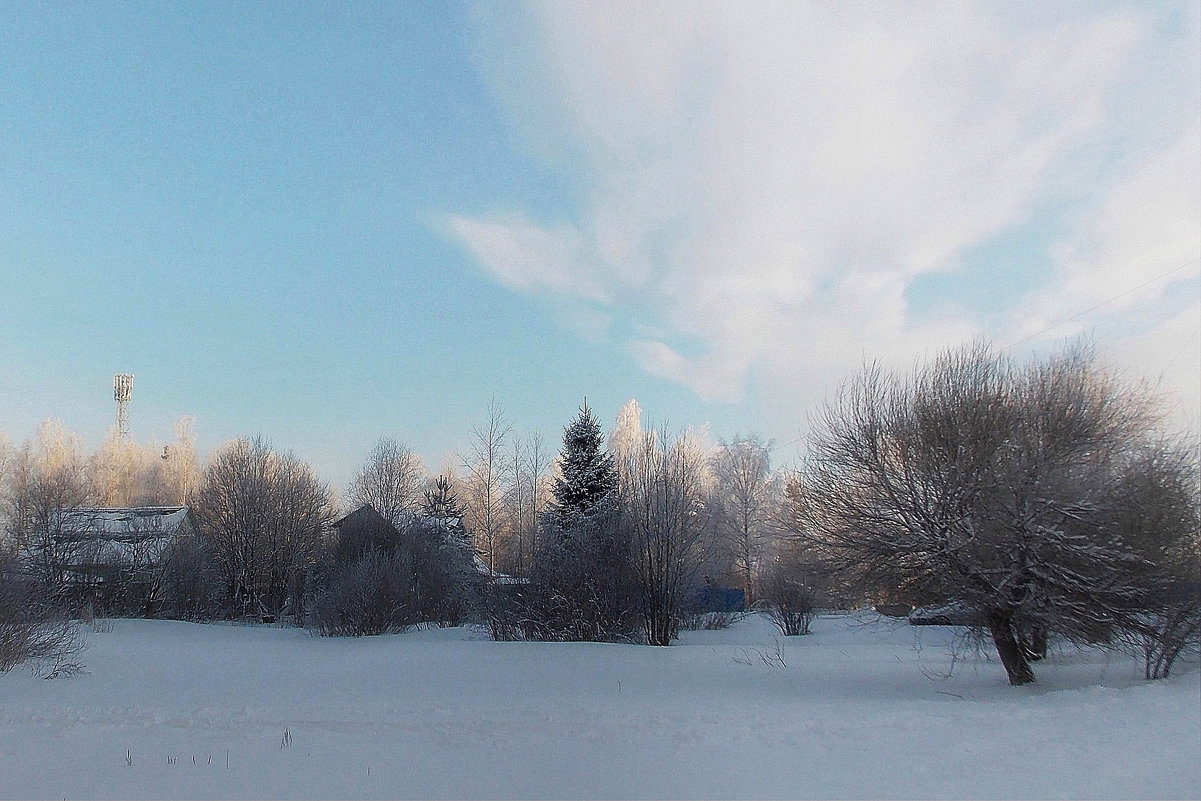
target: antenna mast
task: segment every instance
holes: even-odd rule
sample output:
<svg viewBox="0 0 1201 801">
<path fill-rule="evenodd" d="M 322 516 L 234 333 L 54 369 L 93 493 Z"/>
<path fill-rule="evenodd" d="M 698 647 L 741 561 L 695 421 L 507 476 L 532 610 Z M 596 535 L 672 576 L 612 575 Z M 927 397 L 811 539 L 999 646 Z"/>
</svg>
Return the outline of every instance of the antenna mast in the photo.
<svg viewBox="0 0 1201 801">
<path fill-rule="evenodd" d="M 117 420 L 119 440 L 124 442 L 128 436 L 127 416 L 126 409 L 127 405 L 131 399 L 134 380 L 134 374 L 115 374 L 114 379 L 114 397 L 117 403 Z"/>
</svg>

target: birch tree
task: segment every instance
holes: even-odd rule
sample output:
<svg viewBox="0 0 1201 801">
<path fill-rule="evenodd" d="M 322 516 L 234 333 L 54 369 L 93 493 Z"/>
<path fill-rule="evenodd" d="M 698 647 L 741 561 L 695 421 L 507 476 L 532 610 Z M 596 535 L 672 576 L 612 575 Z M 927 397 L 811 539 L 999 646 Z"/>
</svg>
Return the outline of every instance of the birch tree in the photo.
<svg viewBox="0 0 1201 801">
<path fill-rule="evenodd" d="M 400 526 L 405 515 L 418 509 L 421 505 L 426 478 L 425 471 L 420 459 L 403 442 L 387 437 L 378 440 L 369 455 L 351 480 L 347 493 L 347 499 L 352 509 L 364 504 L 370 504 L 386 519 L 396 526 Z"/>
<path fill-rule="evenodd" d="M 628 530 L 645 634 L 649 644 L 667 646 L 676 635 L 683 606 L 705 555 L 705 546 L 710 524 L 710 480 L 707 474 L 707 454 L 689 433 L 671 440 L 665 433 L 652 429 L 644 432 L 635 447 L 628 451 L 620 472 L 623 514 Z"/>
<path fill-rule="evenodd" d="M 772 512 L 770 493 L 771 485 L 769 444 L 752 435 L 721 444 L 713 460 L 713 469 L 716 480 L 714 519 L 719 545 L 732 561 L 744 591 L 747 606 L 753 605 L 758 597 L 756 586 L 760 564 L 770 539 L 769 523 Z"/>
<path fill-rule="evenodd" d="M 504 533 L 506 520 L 505 493 L 512 469 L 507 454 L 507 442 L 511 427 L 499 402 L 494 398 L 489 402 L 487 418 L 483 424 L 472 427 L 469 437 L 469 453 L 462 459 L 466 475 L 463 485 L 463 497 L 468 517 L 468 528 L 475 533 L 477 547 L 490 571 L 496 572 L 499 546 Z"/>
</svg>

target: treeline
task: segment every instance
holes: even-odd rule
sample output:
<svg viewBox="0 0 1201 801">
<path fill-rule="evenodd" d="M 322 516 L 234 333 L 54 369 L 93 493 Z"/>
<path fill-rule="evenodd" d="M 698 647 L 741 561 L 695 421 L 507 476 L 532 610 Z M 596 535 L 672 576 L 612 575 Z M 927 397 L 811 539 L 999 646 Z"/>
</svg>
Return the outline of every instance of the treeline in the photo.
<svg viewBox="0 0 1201 801">
<path fill-rule="evenodd" d="M 109 436 L 97 452 L 85 455 L 80 439 L 52 420 L 20 447 L 0 446 L 0 495 L 3 523 L 0 570 L 10 619 L 37 605 L 43 620 L 100 615 L 162 616 L 198 620 L 244 617 L 292 620 L 330 634 L 374 634 L 422 623 L 455 625 L 465 620 L 488 621 L 497 635 L 558 639 L 640 639 L 665 644 L 704 610 L 695 600 L 701 587 L 738 587 L 743 594 L 723 602 L 727 611 L 757 602 L 763 565 L 782 543 L 773 515 L 784 481 L 770 470 L 769 445 L 753 436 L 715 445 L 693 432 L 674 439 L 642 428 L 640 411 L 633 400 L 622 410 L 607 447 L 599 422 L 586 409 L 571 427 L 557 458 L 537 436 L 516 441 L 498 404 L 491 403 L 485 423 L 474 428 L 460 468 L 433 477 L 403 442 L 383 437 L 363 461 L 340 500 L 307 463 L 261 438 L 233 440 L 199 464 L 188 419 L 177 425 L 177 440 L 159 450 Z M 95 508 L 187 505 L 194 521 L 157 552 L 150 532 L 124 532 L 120 571 L 99 571 Z M 678 489 L 684 495 L 669 511 L 662 502 Z M 671 565 L 669 575 L 642 580 L 661 565 Z"/>
<path fill-rule="evenodd" d="M 1080 347 L 1039 361 L 1016 362 L 981 344 L 952 350 L 906 374 L 871 367 L 846 385 L 818 416 L 800 469 L 773 470 L 770 443 L 752 435 L 712 442 L 705 432 L 648 425 L 634 400 L 621 409 L 608 435 L 586 403 L 552 450 L 538 435 L 517 440 L 498 403 L 472 431 L 461 464 L 434 477 L 400 440 L 381 438 L 338 500 L 307 463 L 259 438 L 230 442 L 200 467 L 186 423 L 162 455 L 111 439 L 89 459 L 61 426 L 45 425 L 33 442 L 1 450 L 7 595 L 18 580 L 37 585 L 43 632 L 54 615 L 78 615 L 81 599 L 70 578 L 68 511 L 88 505 L 185 504 L 193 510 L 196 526 L 156 559 L 146 597 L 124 611 L 197 619 L 246 616 L 292 620 L 331 635 L 372 635 L 422 623 L 486 622 L 496 639 L 603 640 L 668 645 L 683 627 L 724 625 L 736 609 L 764 609 L 785 634 L 805 634 L 816 608 L 870 603 L 900 609 L 946 605 L 991 640 L 1014 685 L 1034 680 L 1034 665 L 1056 639 L 1139 651 L 1150 679 L 1167 676 L 1179 655 L 1201 644 L 1201 514 L 1196 441 L 1165 430 L 1163 399 L 1143 384 L 1124 381 Z"/>
</svg>

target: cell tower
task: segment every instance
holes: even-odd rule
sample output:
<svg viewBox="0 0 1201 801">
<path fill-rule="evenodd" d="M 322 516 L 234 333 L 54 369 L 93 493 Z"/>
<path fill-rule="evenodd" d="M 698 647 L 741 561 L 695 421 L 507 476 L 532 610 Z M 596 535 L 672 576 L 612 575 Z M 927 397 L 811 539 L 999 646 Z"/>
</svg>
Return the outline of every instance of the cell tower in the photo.
<svg viewBox="0 0 1201 801">
<path fill-rule="evenodd" d="M 114 397 L 117 403 L 117 421 L 119 437 L 121 441 L 127 440 L 128 432 L 126 408 L 131 399 L 134 380 L 134 374 L 115 374 L 114 379 Z"/>
</svg>

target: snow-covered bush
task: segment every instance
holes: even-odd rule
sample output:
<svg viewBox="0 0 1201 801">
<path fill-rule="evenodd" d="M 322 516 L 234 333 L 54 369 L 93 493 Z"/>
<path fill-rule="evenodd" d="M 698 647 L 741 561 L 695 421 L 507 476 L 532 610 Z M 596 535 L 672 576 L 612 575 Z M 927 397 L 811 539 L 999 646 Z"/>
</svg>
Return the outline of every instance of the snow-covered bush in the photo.
<svg viewBox="0 0 1201 801">
<path fill-rule="evenodd" d="M 439 520 L 414 514 L 398 527 L 367 505 L 337 522 L 338 537 L 321 568 L 313 573 L 316 587 L 315 615 L 319 630 L 325 635 L 360 636 L 397 631 L 420 622 L 455 626 L 472 615 L 478 606 L 480 578 L 465 543 Z"/>
</svg>

